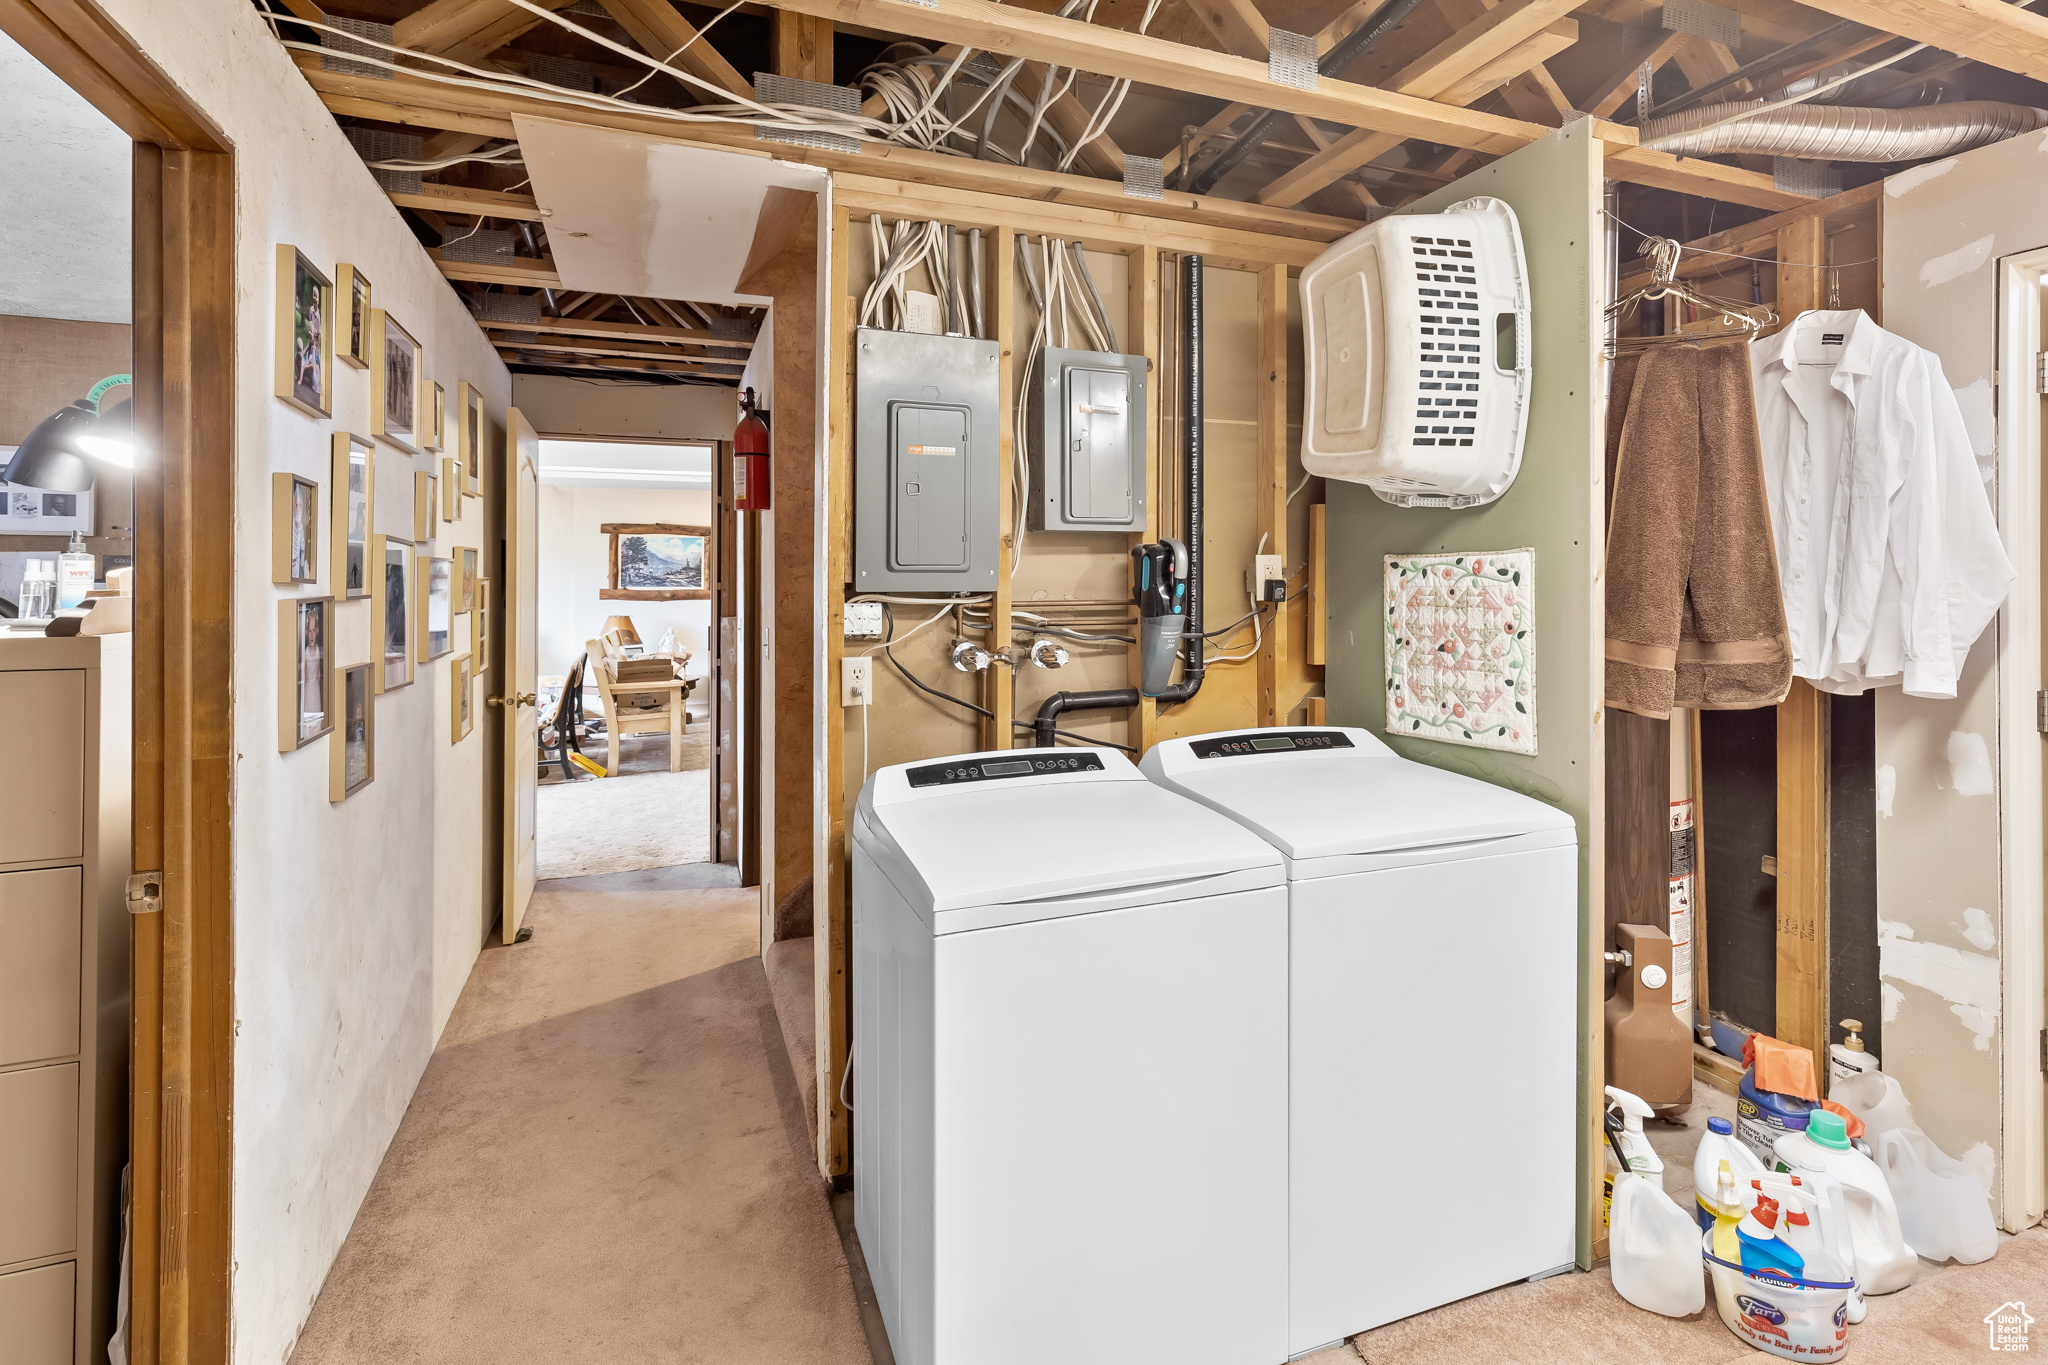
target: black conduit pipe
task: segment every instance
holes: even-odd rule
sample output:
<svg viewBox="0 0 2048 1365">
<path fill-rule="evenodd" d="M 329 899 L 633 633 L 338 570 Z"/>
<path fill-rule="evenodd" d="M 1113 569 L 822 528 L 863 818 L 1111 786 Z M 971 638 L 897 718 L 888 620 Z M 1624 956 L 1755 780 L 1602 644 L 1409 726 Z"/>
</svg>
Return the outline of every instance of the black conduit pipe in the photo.
<svg viewBox="0 0 2048 1365">
<path fill-rule="evenodd" d="M 1188 551 L 1187 620 L 1182 639 L 1183 662 L 1182 679 L 1159 693 L 1154 700 L 1165 706 L 1190 701 L 1201 688 L 1205 669 L 1204 656 L 1202 582 L 1204 526 L 1203 261 L 1201 255 L 1182 256 L 1180 425 L 1183 435 L 1183 478 L 1186 510 L 1184 534 Z M 1054 748 L 1058 718 L 1069 711 L 1135 707 L 1142 697 L 1137 688 L 1057 693 L 1043 701 L 1034 718 L 1035 747 Z"/>
<path fill-rule="evenodd" d="M 1334 78 L 1353 62 L 1368 51 L 1418 7 L 1422 0 L 1391 0 L 1369 22 L 1354 30 L 1319 59 L 1318 72 Z M 1225 176 L 1261 145 L 1281 124 L 1291 122 L 1293 115 L 1277 110 L 1266 110 L 1259 114 L 1242 135 L 1229 144 L 1191 183 L 1183 181 L 1181 188 L 1195 194 L 1206 194 Z"/>
</svg>

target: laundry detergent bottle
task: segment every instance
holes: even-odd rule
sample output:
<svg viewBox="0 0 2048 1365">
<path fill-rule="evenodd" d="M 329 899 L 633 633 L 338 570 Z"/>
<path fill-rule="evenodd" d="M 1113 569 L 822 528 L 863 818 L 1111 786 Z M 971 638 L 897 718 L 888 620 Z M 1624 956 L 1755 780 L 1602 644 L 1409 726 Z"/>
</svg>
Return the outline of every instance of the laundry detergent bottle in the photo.
<svg viewBox="0 0 2048 1365">
<path fill-rule="evenodd" d="M 1804 1131 L 1786 1133 L 1775 1141 L 1778 1168 L 1797 1174 L 1812 1172 L 1833 1176 L 1840 1183 L 1855 1261 L 1857 1286 L 1866 1295 L 1892 1293 L 1907 1286 L 1917 1265 L 1916 1252 L 1905 1242 L 1895 1202 L 1884 1175 L 1870 1158 L 1851 1148 L 1843 1118 L 1827 1110 L 1814 1110 Z"/>
<path fill-rule="evenodd" d="M 1751 1149 L 1735 1137 L 1733 1124 L 1727 1119 L 1715 1117 L 1708 1120 L 1708 1131 L 1697 1147 L 1692 1167 L 1697 1209 L 1696 1216 L 1702 1231 L 1713 1227 L 1722 1210 L 1715 1207 L 1718 1175 L 1723 1163 L 1728 1167 L 1738 1191 L 1746 1189 L 1749 1178 L 1767 1169 Z M 1740 1218 L 1743 1211 L 1738 1198 L 1732 1217 Z"/>
</svg>

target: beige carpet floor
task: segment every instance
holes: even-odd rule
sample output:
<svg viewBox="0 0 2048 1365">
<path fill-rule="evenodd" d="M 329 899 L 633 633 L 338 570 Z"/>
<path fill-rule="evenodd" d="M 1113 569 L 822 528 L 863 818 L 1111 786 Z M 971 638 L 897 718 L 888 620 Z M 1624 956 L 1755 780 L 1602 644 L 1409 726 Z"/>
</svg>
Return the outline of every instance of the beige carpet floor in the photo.
<svg viewBox="0 0 2048 1365">
<path fill-rule="evenodd" d="M 693 720 L 682 745 L 682 772 L 670 772 L 667 734 L 621 736 L 620 773 L 604 779 L 577 771 L 577 779 L 563 780 L 557 766 L 550 769 L 537 794 L 537 876 L 542 880 L 599 875 L 705 861 L 710 855 L 709 724 Z M 601 765 L 605 760 L 604 743 L 585 741 L 586 752 Z"/>
<path fill-rule="evenodd" d="M 526 1365 L 614 1365 L 618 1362 L 677 1362 L 681 1365 L 870 1365 L 858 1307 L 825 1187 L 817 1174 L 760 960 L 757 893 L 712 885 L 730 876 L 714 865 L 542 884 L 529 915 L 535 936 L 520 946 L 486 946 L 302 1334 L 293 1365 Z"/>
</svg>

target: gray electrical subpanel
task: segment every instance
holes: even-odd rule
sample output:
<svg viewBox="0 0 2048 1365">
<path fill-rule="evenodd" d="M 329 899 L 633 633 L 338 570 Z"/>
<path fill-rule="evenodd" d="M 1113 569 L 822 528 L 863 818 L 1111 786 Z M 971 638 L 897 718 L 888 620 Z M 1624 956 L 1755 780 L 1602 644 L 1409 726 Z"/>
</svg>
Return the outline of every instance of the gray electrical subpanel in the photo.
<svg viewBox="0 0 2048 1365">
<path fill-rule="evenodd" d="M 1032 483 L 1028 527 L 1043 531 L 1143 532 L 1146 528 L 1147 462 L 1147 362 L 1145 357 L 1049 347 L 1043 354 L 1029 401 Z"/>
<path fill-rule="evenodd" d="M 995 589 L 1000 534 L 998 348 L 996 341 L 861 328 L 856 333 L 856 407 L 854 589 L 858 592 L 986 593 Z"/>
</svg>

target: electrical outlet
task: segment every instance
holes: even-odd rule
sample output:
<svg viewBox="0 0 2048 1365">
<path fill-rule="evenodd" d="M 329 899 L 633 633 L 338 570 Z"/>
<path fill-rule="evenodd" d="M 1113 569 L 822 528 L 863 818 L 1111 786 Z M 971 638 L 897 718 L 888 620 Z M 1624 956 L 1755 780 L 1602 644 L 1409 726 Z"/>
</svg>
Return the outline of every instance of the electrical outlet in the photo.
<svg viewBox="0 0 2048 1365">
<path fill-rule="evenodd" d="M 884 628 L 884 604 L 878 601 L 850 601 L 844 607 L 843 637 L 847 639 L 881 639 Z"/>
<path fill-rule="evenodd" d="M 872 705 L 873 669 L 873 660 L 866 656 L 842 658 L 841 703 L 843 707 L 863 706 Z"/>
<path fill-rule="evenodd" d="M 1284 570 L 1280 555 L 1256 555 L 1248 576 L 1247 590 L 1256 602 L 1269 602 L 1283 600 L 1285 596 Z"/>
</svg>

